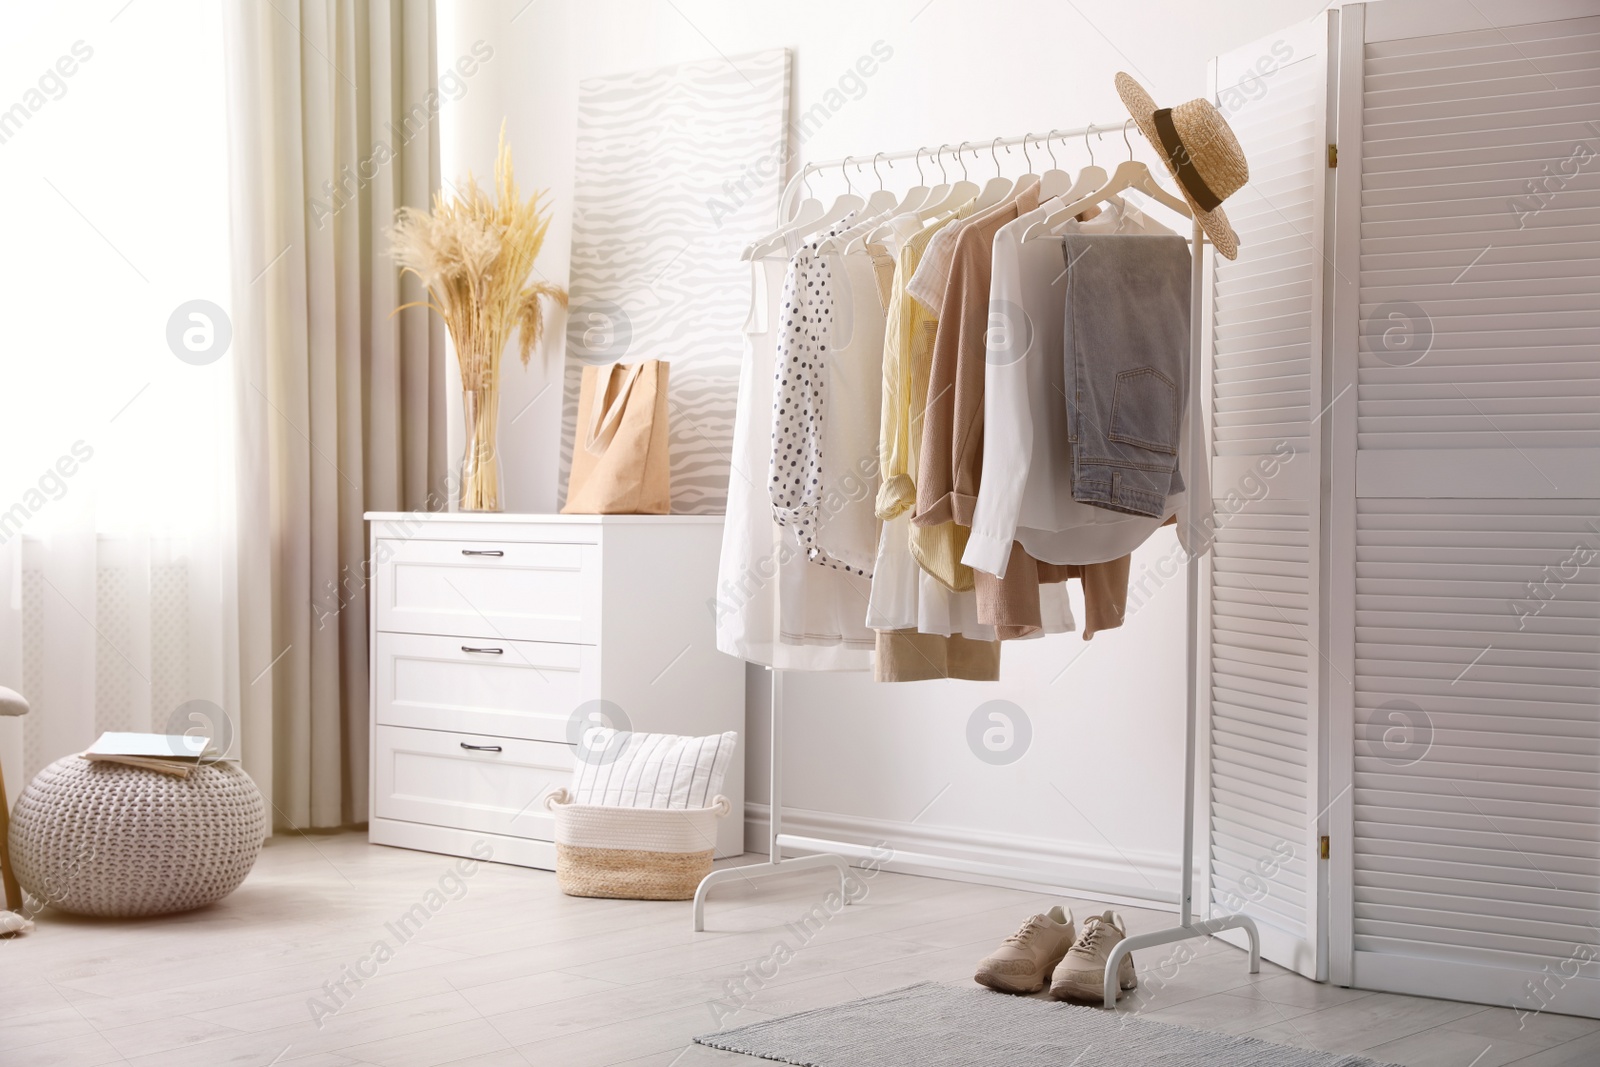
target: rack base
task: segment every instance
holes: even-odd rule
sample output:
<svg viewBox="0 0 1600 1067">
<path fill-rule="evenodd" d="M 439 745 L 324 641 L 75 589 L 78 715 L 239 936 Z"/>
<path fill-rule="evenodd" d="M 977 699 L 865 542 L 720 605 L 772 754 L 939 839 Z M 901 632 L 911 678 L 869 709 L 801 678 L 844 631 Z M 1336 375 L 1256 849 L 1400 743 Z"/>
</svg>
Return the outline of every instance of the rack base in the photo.
<svg viewBox="0 0 1600 1067">
<path fill-rule="evenodd" d="M 1173 928 L 1128 936 L 1114 946 L 1108 958 L 1104 979 L 1104 1008 L 1115 1009 L 1118 992 L 1117 972 L 1123 959 L 1135 949 L 1143 949 L 1212 935 L 1223 930 L 1237 928 L 1245 931 L 1250 942 L 1248 974 L 1257 974 L 1260 970 L 1260 936 L 1254 920 L 1240 913 L 1207 920 L 1192 922 Z"/>
<path fill-rule="evenodd" d="M 695 932 L 704 932 L 704 907 L 710 890 L 723 883 L 797 873 L 809 870 L 829 868 L 836 870 L 839 879 L 841 899 L 847 904 L 846 881 L 850 871 L 850 864 L 845 857 L 835 854 L 817 854 L 787 859 L 777 858 L 763 863 L 715 870 L 705 876 L 697 888 L 693 903 L 693 928 Z"/>
</svg>

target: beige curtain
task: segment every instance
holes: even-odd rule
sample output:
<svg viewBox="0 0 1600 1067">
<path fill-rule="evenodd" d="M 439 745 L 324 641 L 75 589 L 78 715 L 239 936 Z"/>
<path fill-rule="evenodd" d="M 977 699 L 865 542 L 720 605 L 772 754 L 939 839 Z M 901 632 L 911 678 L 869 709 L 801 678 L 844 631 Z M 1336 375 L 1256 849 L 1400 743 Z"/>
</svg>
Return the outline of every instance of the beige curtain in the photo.
<svg viewBox="0 0 1600 1067">
<path fill-rule="evenodd" d="M 387 3 L 356 0 L 229 0 L 225 17 L 229 99 L 237 429 L 239 438 L 241 662 L 273 664 L 257 678 L 245 680 L 242 716 L 247 768 L 270 792 L 278 829 L 328 828 L 361 823 L 367 818 L 369 752 L 365 510 L 440 509 L 445 503 L 444 333 L 420 308 L 391 317 L 393 308 L 419 295 L 413 279 L 401 280 L 387 253 L 387 232 L 399 205 L 425 205 L 439 182 L 433 0 Z"/>
</svg>

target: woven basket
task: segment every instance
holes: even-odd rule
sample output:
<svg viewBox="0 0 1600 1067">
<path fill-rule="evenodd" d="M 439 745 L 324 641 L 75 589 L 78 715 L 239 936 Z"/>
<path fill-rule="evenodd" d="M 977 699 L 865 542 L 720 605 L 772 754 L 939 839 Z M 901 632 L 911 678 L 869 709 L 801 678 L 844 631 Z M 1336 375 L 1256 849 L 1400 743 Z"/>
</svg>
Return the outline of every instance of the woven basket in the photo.
<svg viewBox="0 0 1600 1067">
<path fill-rule="evenodd" d="M 555 815 L 556 875 L 562 892 L 572 896 L 656 900 L 681 900 L 693 898 L 700 881 L 711 871 L 718 820 L 732 810 L 728 799 L 718 794 L 709 807 L 697 809 L 659 809 L 573 804 L 566 789 L 556 789 L 546 799 L 546 807 Z"/>
</svg>

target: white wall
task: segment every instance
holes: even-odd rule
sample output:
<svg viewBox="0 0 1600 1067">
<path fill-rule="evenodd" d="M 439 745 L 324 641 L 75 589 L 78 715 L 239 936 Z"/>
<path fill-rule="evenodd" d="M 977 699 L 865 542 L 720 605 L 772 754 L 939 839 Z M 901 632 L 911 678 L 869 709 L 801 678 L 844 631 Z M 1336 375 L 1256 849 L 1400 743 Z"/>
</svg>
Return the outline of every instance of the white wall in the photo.
<svg viewBox="0 0 1600 1067">
<path fill-rule="evenodd" d="M 579 78 L 781 46 L 795 50 L 794 113 L 812 107 L 881 39 L 893 53 L 802 146 L 801 162 L 1116 121 L 1126 116 L 1111 84 L 1114 72 L 1126 69 L 1166 105 L 1204 94 L 1207 58 L 1306 18 L 1325 5 L 1312 0 L 1233 0 L 1228 4 L 1026 0 L 780 3 L 769 0 L 605 0 L 572 5 L 551 0 L 441 1 L 441 66 L 482 39 L 495 50 L 444 113 L 444 174 L 488 173 L 503 118 L 524 188 L 552 188 L 558 209 L 539 269 L 563 281 L 568 262 L 576 90 Z M 1006 647 L 1002 682 L 875 685 L 865 674 L 786 676 L 785 826 L 888 842 L 896 850 L 956 854 L 1034 869 L 1047 884 L 1097 888 L 1109 895 L 1175 898 L 1180 828 L 1183 737 L 1183 591 L 1170 533 L 1162 532 L 1135 556 L 1128 624 L 1084 644 L 1075 634 Z M 507 372 L 504 421 L 533 403 L 503 434 L 508 511 L 554 509 L 560 410 L 559 351 L 550 351 L 543 366 Z M 1013 702 L 1033 724 L 1030 750 L 1009 767 L 982 762 L 968 747 L 967 727 L 976 708 L 994 699 Z M 749 779 L 752 800 L 764 800 L 768 674 L 750 669 Z M 1102 162 L 1126 157 L 1121 136 L 1113 130 L 1095 149 Z M 1087 162 L 1080 145 L 1059 156 L 1070 170 Z M 883 173 L 904 188 L 912 170 L 904 164 Z M 753 825 L 752 848 L 765 838 Z"/>
</svg>

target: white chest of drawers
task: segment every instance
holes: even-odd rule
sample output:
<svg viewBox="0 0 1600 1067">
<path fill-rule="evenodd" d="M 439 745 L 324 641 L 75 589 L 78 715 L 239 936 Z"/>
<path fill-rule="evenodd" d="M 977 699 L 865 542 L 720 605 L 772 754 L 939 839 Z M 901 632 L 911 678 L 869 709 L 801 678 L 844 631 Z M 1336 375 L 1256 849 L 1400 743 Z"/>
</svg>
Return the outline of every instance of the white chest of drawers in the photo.
<svg viewBox="0 0 1600 1067">
<path fill-rule="evenodd" d="M 570 782 L 580 722 L 595 722 L 596 711 L 619 728 L 696 736 L 736 730 L 745 744 L 743 664 L 715 648 L 713 601 L 722 525 L 721 517 L 370 513 L 372 786 L 369 839 L 376 843 L 465 856 L 479 839 L 489 843 L 496 861 L 553 869 L 552 821 L 539 800 L 550 788 Z M 718 829 L 717 857 L 743 853 L 743 758 L 735 758 L 724 791 L 734 807 Z"/>
</svg>

